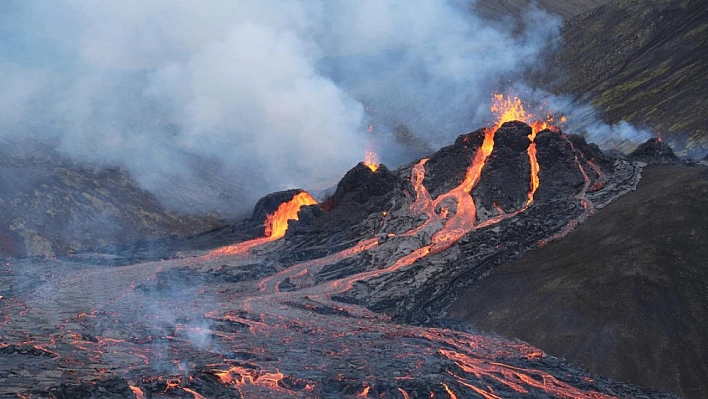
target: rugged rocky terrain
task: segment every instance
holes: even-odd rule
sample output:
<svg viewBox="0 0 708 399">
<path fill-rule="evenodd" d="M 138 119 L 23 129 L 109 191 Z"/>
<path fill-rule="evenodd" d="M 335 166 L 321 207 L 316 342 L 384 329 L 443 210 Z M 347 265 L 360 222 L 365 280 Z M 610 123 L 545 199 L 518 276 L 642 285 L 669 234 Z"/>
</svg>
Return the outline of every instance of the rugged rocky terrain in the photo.
<svg viewBox="0 0 708 399">
<path fill-rule="evenodd" d="M 460 292 L 505 260 L 520 256 L 525 250 L 561 238 L 599 208 L 635 188 L 642 166 L 627 160 L 609 158 L 580 138 L 538 124 L 502 123 L 460 136 L 454 144 L 397 171 L 374 165 L 357 165 L 343 178 L 332 197 L 320 205 L 290 205 L 306 193 L 294 190 L 264 197 L 249 219 L 199 237 L 198 243 L 231 235 L 235 243 L 210 251 L 184 249 L 167 260 L 107 267 L 82 257 L 56 260 L 6 259 L 0 275 L 1 345 L 0 394 L 32 398 L 109 397 L 161 398 L 294 397 L 498 398 L 545 397 L 601 398 L 620 397 L 665 398 L 669 396 L 591 374 L 521 342 L 480 335 L 439 318 Z M 283 236 L 275 226 L 281 219 L 291 219 Z"/>
<path fill-rule="evenodd" d="M 589 101 L 601 110 L 607 123 L 615 123 L 623 119 L 635 125 L 664 133 L 665 138 L 680 153 L 698 158 L 703 157 L 708 151 L 708 138 L 703 111 L 708 105 L 705 94 L 707 88 L 708 60 L 708 3 L 702 0 L 652 0 L 648 1 L 615 0 L 567 20 L 562 27 L 562 43 L 560 51 L 545 63 L 541 74 L 533 79 L 537 85 L 558 94 L 568 94 L 581 101 Z"/>
<path fill-rule="evenodd" d="M 78 164 L 60 156 L 44 144 L 2 142 L 0 148 L 0 256 L 48 256 L 62 255 L 122 242 L 174 235 L 190 235 L 219 225 L 213 217 L 196 218 L 177 214 L 166 209 L 151 195 L 137 186 L 125 170 L 118 168 L 96 168 Z"/>
</svg>

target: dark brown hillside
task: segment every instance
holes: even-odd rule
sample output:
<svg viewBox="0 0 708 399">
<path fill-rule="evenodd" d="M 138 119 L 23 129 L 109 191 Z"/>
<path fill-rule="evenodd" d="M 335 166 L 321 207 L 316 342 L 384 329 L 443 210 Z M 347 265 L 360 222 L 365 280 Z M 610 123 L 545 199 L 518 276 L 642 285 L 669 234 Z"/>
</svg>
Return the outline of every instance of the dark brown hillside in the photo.
<svg viewBox="0 0 708 399">
<path fill-rule="evenodd" d="M 497 18 L 501 15 L 508 15 L 521 16 L 523 11 L 531 4 L 535 4 L 551 13 L 559 15 L 564 18 L 569 18 L 595 8 L 608 2 L 609 0 L 544 0 L 537 1 L 525 0 L 481 0 L 476 5 L 477 10 L 487 17 Z"/>
<path fill-rule="evenodd" d="M 578 99 L 588 100 L 604 112 L 606 122 L 615 123 L 623 119 L 638 126 L 662 131 L 678 152 L 701 158 L 708 150 L 708 133 L 705 122 L 704 111 L 708 105 L 708 14 L 708 2 L 701 0 L 615 0 L 602 6 L 570 19 L 562 26 L 563 43 L 561 51 L 542 67 L 542 76 L 535 79 L 539 85 L 558 94 L 569 94 Z"/>
<path fill-rule="evenodd" d="M 564 357 L 593 371 L 618 379 L 694 398 L 708 398 L 708 248 L 705 244 L 708 240 L 708 167 L 649 166 L 636 191 L 621 198 L 596 214 L 566 238 L 530 252 L 520 259 L 499 266 L 485 279 L 472 286 L 450 309 L 449 316 L 470 322 L 480 329 L 526 340 L 553 355 Z"/>
</svg>

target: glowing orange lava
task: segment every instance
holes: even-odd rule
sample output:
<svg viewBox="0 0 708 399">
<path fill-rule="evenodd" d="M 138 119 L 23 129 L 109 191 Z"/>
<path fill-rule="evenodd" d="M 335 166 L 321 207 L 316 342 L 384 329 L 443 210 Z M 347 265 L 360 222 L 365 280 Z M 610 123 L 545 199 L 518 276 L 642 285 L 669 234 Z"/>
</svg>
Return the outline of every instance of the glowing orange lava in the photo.
<svg viewBox="0 0 708 399">
<path fill-rule="evenodd" d="M 533 115 L 527 113 L 521 100 L 517 96 L 505 95 L 498 93 L 494 93 L 492 96 L 492 103 L 491 110 L 496 118 L 495 124 L 492 130 L 497 130 L 503 123 L 514 121 L 520 121 L 528 123 L 529 120 L 533 118 Z"/>
<path fill-rule="evenodd" d="M 288 220 L 299 220 L 298 213 L 302 206 L 317 204 L 317 201 L 308 193 L 304 191 L 294 196 L 290 201 L 281 204 L 274 213 L 267 216 L 265 233 L 266 237 L 270 237 L 272 239 L 277 239 L 283 237 L 288 227 Z"/>
<path fill-rule="evenodd" d="M 535 388 L 550 393 L 555 397 L 565 398 L 604 399 L 610 399 L 615 397 L 594 392 L 584 392 L 566 383 L 543 371 L 522 368 L 492 361 L 488 361 L 456 351 L 444 349 L 440 349 L 439 353 L 451 360 L 465 373 L 474 376 L 478 379 L 484 379 L 495 380 L 520 394 L 529 394 L 529 388 Z M 465 378 L 455 375 L 459 383 L 481 395 L 486 399 L 502 399 L 492 391 L 487 392 L 466 382 Z"/>
<path fill-rule="evenodd" d="M 450 397 L 450 399 L 457 399 L 457 397 L 455 393 L 449 388 L 447 384 L 443 383 L 442 382 L 443 387 Z"/>
<path fill-rule="evenodd" d="M 145 399 L 144 393 L 143 392 L 141 388 L 135 386 L 129 385 L 129 387 L 134 394 L 136 399 Z"/>
<path fill-rule="evenodd" d="M 380 162 L 379 163 L 378 156 L 374 150 L 369 146 L 366 151 L 365 156 L 365 160 L 363 161 L 364 165 L 368 167 L 372 172 L 376 172 L 378 170 Z"/>
<path fill-rule="evenodd" d="M 184 391 L 189 393 L 193 395 L 194 397 L 194 399 L 207 399 L 207 398 L 195 391 L 189 388 L 185 388 L 187 387 L 181 389 L 185 390 Z"/>
<path fill-rule="evenodd" d="M 365 153 L 365 158 L 363 164 L 369 168 L 372 172 L 376 172 L 378 170 L 380 163 L 377 152 L 375 150 L 374 141 L 371 135 L 374 131 L 374 125 L 369 123 L 367 130 L 369 134 L 368 142 Z"/>
<path fill-rule="evenodd" d="M 214 256 L 225 255 L 244 255 L 249 253 L 250 249 L 263 244 L 282 238 L 287 230 L 289 220 L 299 220 L 298 213 L 303 206 L 312 205 L 316 205 L 317 201 L 308 193 L 303 191 L 294 196 L 290 201 L 283 203 L 277 208 L 275 212 L 266 216 L 265 227 L 265 236 L 263 237 L 228 246 L 220 248 L 209 254 Z"/>
<path fill-rule="evenodd" d="M 370 387 L 366 387 L 356 396 L 358 397 L 367 398 L 369 393 Z"/>
<path fill-rule="evenodd" d="M 493 102 L 491 109 L 495 115 L 497 120 L 492 129 L 496 130 L 504 123 L 512 121 L 519 121 L 527 123 L 532 129 L 532 133 L 528 136 L 531 143 L 527 149 L 531 170 L 531 176 L 530 187 L 527 197 L 526 207 L 530 206 L 534 199 L 534 195 L 540 184 L 539 174 L 540 168 L 537 159 L 535 137 L 541 131 L 548 129 L 559 132 L 559 128 L 553 125 L 555 118 L 551 115 L 546 116 L 545 120 L 536 119 L 534 115 L 526 110 L 523 102 L 518 96 L 506 95 L 495 93 L 492 98 Z M 567 121 L 565 116 L 559 117 L 559 124 L 563 124 Z"/>
</svg>

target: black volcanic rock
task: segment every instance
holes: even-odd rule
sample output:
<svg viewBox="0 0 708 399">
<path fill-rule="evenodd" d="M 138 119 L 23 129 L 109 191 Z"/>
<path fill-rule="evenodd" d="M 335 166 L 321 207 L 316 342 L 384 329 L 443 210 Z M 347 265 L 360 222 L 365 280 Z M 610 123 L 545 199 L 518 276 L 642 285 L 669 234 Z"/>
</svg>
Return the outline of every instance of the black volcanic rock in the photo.
<svg viewBox="0 0 708 399">
<path fill-rule="evenodd" d="M 294 239 L 294 235 L 298 235 L 298 246 L 320 248 L 325 251 L 329 248 L 334 248 L 364 234 L 371 234 L 375 229 L 384 211 L 390 208 L 392 203 L 397 201 L 402 203 L 404 196 L 404 182 L 384 165 L 379 165 L 377 170 L 373 171 L 363 163 L 359 163 L 347 172 L 338 184 L 334 194 L 322 203 L 321 209 L 317 207 L 308 207 L 301 210 L 299 222 L 291 222 L 287 235 Z M 301 253 L 296 254 L 300 260 L 309 258 L 315 252 Z"/>
<path fill-rule="evenodd" d="M 116 377 L 104 380 L 95 381 L 91 384 L 77 384 L 73 385 L 67 384 L 62 384 L 55 388 L 51 389 L 51 398 L 62 399 L 85 398 L 94 398 L 117 399 L 131 397 L 135 396 L 124 379 Z"/>
<path fill-rule="evenodd" d="M 568 134 L 565 136 L 572 144 L 574 149 L 578 150 L 582 153 L 585 160 L 592 161 L 604 170 L 612 170 L 614 160 L 610 151 L 607 152 L 611 155 L 606 155 L 596 144 L 587 142 L 584 136 L 575 134 Z"/>
<path fill-rule="evenodd" d="M 511 152 L 520 153 L 526 151 L 530 143 L 529 136 L 532 132 L 531 127 L 525 123 L 517 121 L 504 123 L 497 131 L 495 134 L 493 158 L 494 156 L 494 152 Z"/>
<path fill-rule="evenodd" d="M 483 143 L 486 129 L 482 128 L 467 134 L 460 135 L 456 140 L 454 145 L 448 146 L 441 149 L 430 157 L 425 166 L 426 176 L 425 174 L 424 184 L 434 199 L 442 193 L 448 191 L 461 183 L 465 176 L 466 170 L 477 150 Z"/>
<path fill-rule="evenodd" d="M 478 185 L 471 193 L 477 205 L 480 220 L 485 219 L 484 214 L 491 216 L 497 212 L 493 209 L 499 206 L 506 211 L 513 211 L 524 206 L 530 186 L 530 164 L 527 150 L 531 142 L 528 136 L 532 133 L 531 127 L 521 122 L 509 122 L 502 125 L 495 134 L 494 143 L 494 148 L 488 159 Z"/>
<path fill-rule="evenodd" d="M 575 160 L 577 154 L 574 149 L 571 141 L 560 133 L 545 130 L 538 133 L 536 137 L 537 158 L 539 165 L 539 172 L 540 184 L 535 196 L 535 201 L 550 201 L 574 195 L 584 183 L 584 178 Z"/>
<path fill-rule="evenodd" d="M 634 150 L 629 156 L 630 159 L 651 164 L 662 164 L 675 163 L 679 161 L 679 159 L 674 153 L 670 146 L 657 138 L 651 138 Z"/>
<path fill-rule="evenodd" d="M 274 213 L 280 205 L 293 199 L 297 195 L 305 191 L 301 189 L 291 189 L 289 190 L 281 191 L 268 194 L 260 199 L 256 204 L 250 218 L 251 222 L 258 223 L 263 223 L 268 215 Z"/>
<path fill-rule="evenodd" d="M 354 168 L 350 169 L 340 181 L 335 192 L 329 200 L 331 207 L 336 207 L 345 201 L 350 200 L 360 204 L 364 204 L 373 199 L 376 203 L 380 202 L 382 196 L 390 193 L 400 184 L 397 177 L 383 164 L 374 172 L 368 167 L 362 163 L 358 163 Z"/>
</svg>

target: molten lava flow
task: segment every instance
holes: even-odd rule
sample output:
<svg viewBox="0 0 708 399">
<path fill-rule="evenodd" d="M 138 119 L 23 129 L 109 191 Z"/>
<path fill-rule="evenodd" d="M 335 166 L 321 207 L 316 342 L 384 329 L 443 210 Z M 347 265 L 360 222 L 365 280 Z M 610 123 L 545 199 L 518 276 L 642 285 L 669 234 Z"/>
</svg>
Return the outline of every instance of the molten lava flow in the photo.
<svg viewBox="0 0 708 399">
<path fill-rule="evenodd" d="M 141 388 L 135 386 L 129 385 L 129 387 L 134 394 L 136 399 L 145 399 L 144 393 L 143 392 Z"/>
<path fill-rule="evenodd" d="M 536 148 L 535 137 L 538 132 L 534 129 L 531 136 L 528 138 L 532 141 L 527 150 L 530 162 L 531 174 L 531 182 L 530 189 L 527 195 L 526 207 L 530 206 L 534 199 L 534 195 L 540 184 L 539 174 L 540 168 L 537 159 L 537 153 Z"/>
<path fill-rule="evenodd" d="M 423 228 L 429 223 L 437 218 L 433 201 L 430 194 L 427 189 L 423 184 L 425 176 L 425 165 L 429 159 L 425 157 L 412 167 L 410 181 L 414 188 L 416 195 L 415 199 L 411 203 L 409 209 L 410 214 L 416 216 L 426 214 L 427 218 L 426 222 L 417 229 L 414 229 L 404 233 L 403 236 L 409 236 L 413 235 L 419 230 Z"/>
<path fill-rule="evenodd" d="M 181 389 L 191 394 L 194 396 L 194 399 L 207 399 L 207 398 L 195 391 L 189 388 L 185 388 L 187 387 Z"/>
<path fill-rule="evenodd" d="M 442 382 L 443 387 L 450 397 L 450 399 L 457 399 L 457 397 L 455 393 L 449 388 L 447 384 L 443 383 Z"/>
<path fill-rule="evenodd" d="M 227 246 L 212 251 L 209 255 L 213 256 L 234 255 L 247 255 L 251 249 L 260 245 L 273 241 L 270 237 L 262 237 L 255 239 L 251 240 L 240 243 Z"/>
<path fill-rule="evenodd" d="M 554 397 L 566 398 L 603 399 L 610 399 L 615 397 L 594 392 L 584 392 L 571 385 L 557 379 L 553 376 L 543 371 L 523 368 L 497 362 L 484 360 L 476 357 L 472 357 L 459 351 L 440 349 L 439 354 L 453 361 L 464 373 L 475 376 L 477 379 L 494 380 L 514 391 L 521 394 L 528 394 L 531 389 L 540 389 L 550 394 Z M 491 392 L 486 392 L 466 382 L 465 378 L 455 375 L 459 383 L 470 388 L 487 399 L 498 399 L 501 397 Z"/>
<path fill-rule="evenodd" d="M 494 137 L 496 130 L 490 129 L 486 129 L 483 144 L 477 151 L 466 173 L 465 178 L 457 187 L 447 193 L 438 196 L 433 203 L 434 210 L 446 200 L 454 200 L 457 204 L 457 208 L 455 213 L 447 222 L 444 227 L 431 237 L 432 245 L 430 251 L 432 255 L 446 250 L 456 242 L 463 236 L 474 229 L 476 222 L 477 211 L 475 203 L 470 194 L 472 190 L 477 184 L 481 177 L 482 170 L 486 162 L 494 147 Z"/>
<path fill-rule="evenodd" d="M 273 240 L 283 237 L 288 227 L 288 220 L 299 220 L 298 213 L 302 206 L 317 204 L 317 201 L 308 193 L 303 191 L 294 196 L 290 201 L 281 204 L 274 213 L 267 216 L 266 223 L 265 235 Z"/>
<path fill-rule="evenodd" d="M 527 149 L 531 170 L 531 176 L 530 187 L 527 197 L 526 207 L 530 206 L 534 199 L 534 195 L 540 184 L 539 173 L 540 169 L 537 158 L 535 138 L 539 132 L 547 129 L 558 132 L 560 129 L 553 125 L 555 118 L 550 114 L 543 120 L 535 119 L 534 115 L 526 110 L 523 103 L 517 96 L 505 95 L 496 92 L 493 96 L 493 104 L 491 108 L 497 119 L 493 129 L 498 129 L 504 123 L 512 121 L 519 121 L 527 123 L 532 129 L 532 133 L 528 136 L 531 143 Z M 566 121 L 566 116 L 560 116 L 558 123 L 562 126 Z"/>
<path fill-rule="evenodd" d="M 266 392 L 273 393 L 287 394 L 292 393 L 280 385 L 285 376 L 280 372 L 268 373 L 256 370 L 253 370 L 243 366 L 234 366 L 226 370 L 214 370 L 214 373 L 224 385 L 235 387 L 241 394 L 241 397 L 264 397 L 260 395 L 245 395 L 244 391 Z"/>
<path fill-rule="evenodd" d="M 245 255 L 254 247 L 282 238 L 287 230 L 289 220 L 299 220 L 298 215 L 299 210 L 304 206 L 317 204 L 317 202 L 309 193 L 302 191 L 294 196 L 291 200 L 283 203 L 277 208 L 275 212 L 266 216 L 265 226 L 265 236 L 263 237 L 228 246 L 220 248 L 210 253 L 211 256 L 228 255 Z"/>
</svg>

